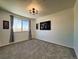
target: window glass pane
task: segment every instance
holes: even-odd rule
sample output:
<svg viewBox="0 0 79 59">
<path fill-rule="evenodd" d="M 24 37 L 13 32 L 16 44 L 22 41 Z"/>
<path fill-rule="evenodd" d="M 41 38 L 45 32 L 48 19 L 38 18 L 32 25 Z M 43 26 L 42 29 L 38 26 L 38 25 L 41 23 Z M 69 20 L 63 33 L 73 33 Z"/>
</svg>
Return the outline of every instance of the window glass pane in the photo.
<svg viewBox="0 0 79 59">
<path fill-rule="evenodd" d="M 22 31 L 21 30 L 21 20 L 18 20 L 16 17 L 14 20 L 13 28 L 14 32 Z"/>
<path fill-rule="evenodd" d="M 23 28 L 22 26 L 23 30 L 24 31 L 28 31 L 29 29 L 29 21 L 27 20 L 23 20 Z"/>
</svg>

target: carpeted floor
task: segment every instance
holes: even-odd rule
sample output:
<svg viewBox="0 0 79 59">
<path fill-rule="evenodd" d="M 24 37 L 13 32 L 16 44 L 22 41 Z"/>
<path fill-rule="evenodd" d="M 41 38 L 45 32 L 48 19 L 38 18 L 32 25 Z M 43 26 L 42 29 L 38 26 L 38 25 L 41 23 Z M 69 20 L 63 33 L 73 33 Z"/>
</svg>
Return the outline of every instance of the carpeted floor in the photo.
<svg viewBox="0 0 79 59">
<path fill-rule="evenodd" d="M 39 40 L 31 40 L 27 41 L 21 42 L 14 44 L 13 44 L 3 47 L 0 48 L 0 59 L 76 59 L 76 57 L 74 53 L 74 50 L 69 48 L 54 44 Z"/>
</svg>

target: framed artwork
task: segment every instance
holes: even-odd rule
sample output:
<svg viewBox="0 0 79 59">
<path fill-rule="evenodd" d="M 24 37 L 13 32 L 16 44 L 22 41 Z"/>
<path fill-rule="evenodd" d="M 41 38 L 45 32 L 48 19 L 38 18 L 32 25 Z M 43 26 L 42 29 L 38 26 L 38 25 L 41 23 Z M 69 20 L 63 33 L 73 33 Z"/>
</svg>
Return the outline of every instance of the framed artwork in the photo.
<svg viewBox="0 0 79 59">
<path fill-rule="evenodd" d="M 51 21 L 44 21 L 46 22 L 41 22 L 40 25 L 40 30 L 51 30 Z"/>
<path fill-rule="evenodd" d="M 3 21 L 3 29 L 9 29 L 9 21 Z"/>
<path fill-rule="evenodd" d="M 38 24 L 36 24 L 36 28 L 38 31 Z"/>
</svg>

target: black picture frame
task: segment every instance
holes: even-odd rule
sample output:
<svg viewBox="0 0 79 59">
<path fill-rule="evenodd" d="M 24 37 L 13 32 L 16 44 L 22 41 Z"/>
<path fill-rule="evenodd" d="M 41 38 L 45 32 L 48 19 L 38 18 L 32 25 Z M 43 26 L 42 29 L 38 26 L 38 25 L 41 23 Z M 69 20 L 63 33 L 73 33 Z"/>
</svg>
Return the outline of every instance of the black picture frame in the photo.
<svg viewBox="0 0 79 59">
<path fill-rule="evenodd" d="M 38 24 L 36 24 L 36 30 L 38 30 Z"/>
<path fill-rule="evenodd" d="M 9 29 L 9 21 L 7 21 L 3 20 L 3 29 Z"/>
<path fill-rule="evenodd" d="M 40 22 L 40 30 L 51 30 L 51 21 L 46 21 L 44 22 Z"/>
</svg>

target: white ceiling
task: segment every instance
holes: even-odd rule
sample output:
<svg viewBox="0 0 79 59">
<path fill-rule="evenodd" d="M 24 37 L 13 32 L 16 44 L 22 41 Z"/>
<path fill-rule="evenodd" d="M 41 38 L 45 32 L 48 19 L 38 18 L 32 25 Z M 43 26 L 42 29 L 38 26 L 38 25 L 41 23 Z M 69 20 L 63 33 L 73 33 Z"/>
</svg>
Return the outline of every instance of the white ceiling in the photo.
<svg viewBox="0 0 79 59">
<path fill-rule="evenodd" d="M 0 7 L 4 9 L 13 13 L 27 17 L 34 18 L 43 16 L 53 13 L 58 12 L 65 9 L 70 8 L 72 8 L 74 6 L 75 0 L 0 0 Z M 37 15 L 33 15 L 29 14 L 28 10 L 32 7 L 34 7 L 39 10 L 39 14 Z"/>
</svg>

